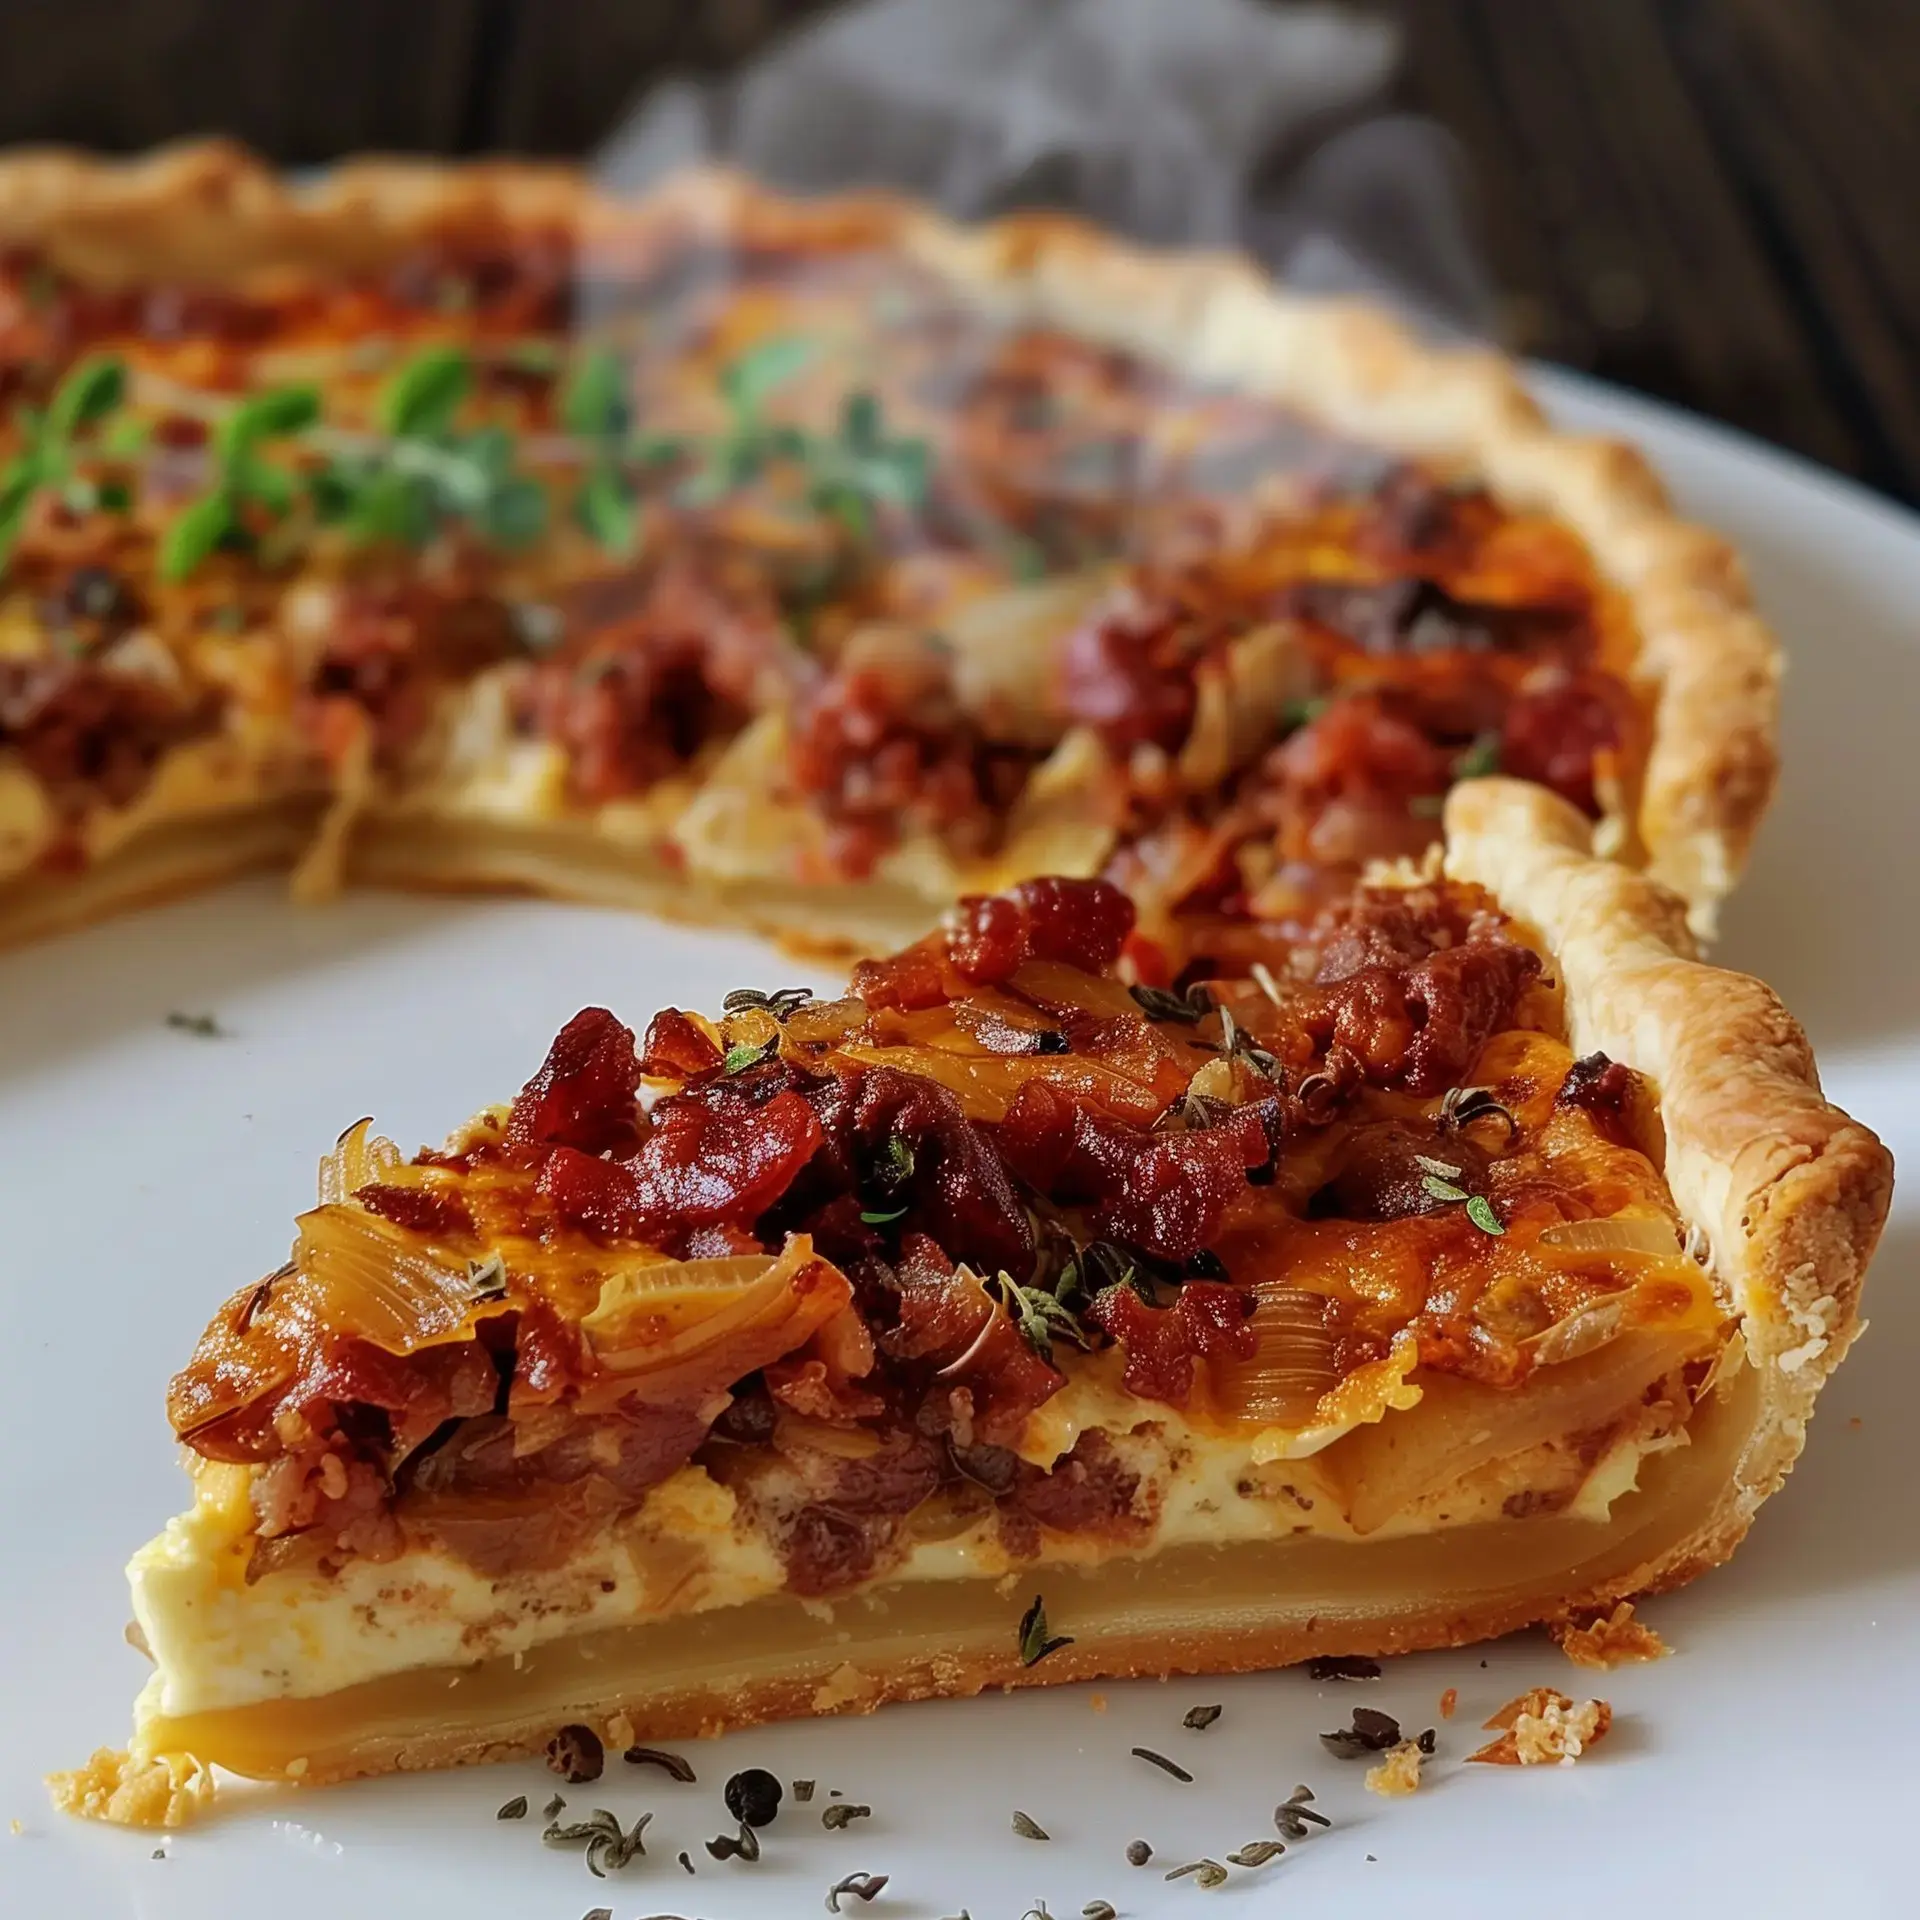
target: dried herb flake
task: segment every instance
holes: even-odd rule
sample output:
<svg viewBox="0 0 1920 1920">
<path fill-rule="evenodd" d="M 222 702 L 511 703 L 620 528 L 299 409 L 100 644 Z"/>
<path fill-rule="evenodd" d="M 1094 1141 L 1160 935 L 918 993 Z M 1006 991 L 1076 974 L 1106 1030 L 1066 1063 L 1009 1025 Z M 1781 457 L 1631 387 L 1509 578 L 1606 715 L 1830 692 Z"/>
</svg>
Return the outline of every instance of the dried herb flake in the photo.
<svg viewBox="0 0 1920 1920">
<path fill-rule="evenodd" d="M 695 1783 L 696 1775 L 692 1766 L 685 1758 L 669 1751 L 642 1746 L 635 1746 L 624 1750 L 623 1759 L 629 1765 L 653 1765 L 659 1767 L 675 1780 L 682 1783 Z"/>
<path fill-rule="evenodd" d="M 863 1902 L 870 1902 L 888 1885 L 889 1875 L 861 1872 L 848 1875 L 828 1890 L 825 1903 L 828 1912 L 837 1914 L 842 1911 L 839 1903 L 841 1896 L 849 1894 Z"/>
<path fill-rule="evenodd" d="M 1185 1728 L 1198 1732 L 1207 1730 L 1222 1716 L 1223 1708 L 1220 1704 L 1196 1706 L 1189 1709 L 1181 1722 Z"/>
<path fill-rule="evenodd" d="M 1050 1635 L 1043 1597 L 1037 1594 L 1021 1619 L 1019 1631 L 1019 1644 L 1022 1666 L 1031 1667 L 1052 1653 L 1073 1643 L 1072 1636 Z"/>
<path fill-rule="evenodd" d="M 1192 1783 L 1195 1775 L 1163 1755 L 1142 1746 L 1135 1746 L 1130 1750 L 1133 1755 L 1155 1766 L 1182 1783 Z"/>
</svg>

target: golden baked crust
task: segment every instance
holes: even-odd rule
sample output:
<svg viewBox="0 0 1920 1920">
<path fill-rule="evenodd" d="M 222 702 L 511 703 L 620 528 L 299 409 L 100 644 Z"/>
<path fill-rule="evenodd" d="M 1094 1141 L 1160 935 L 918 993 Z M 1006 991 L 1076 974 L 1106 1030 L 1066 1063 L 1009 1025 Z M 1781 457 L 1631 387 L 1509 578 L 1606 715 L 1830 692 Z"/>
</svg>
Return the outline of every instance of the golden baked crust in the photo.
<svg viewBox="0 0 1920 1920">
<path fill-rule="evenodd" d="M 1456 788 L 1446 812 L 1449 874 L 1487 886 L 1516 917 L 1537 927 L 1562 971 L 1570 1042 L 1578 1050 L 1600 1049 L 1647 1076 L 1659 1095 L 1667 1181 L 1684 1216 L 1705 1240 L 1701 1252 L 1737 1307 L 1746 1356 L 1761 1385 L 1750 1431 L 1724 1495 L 1691 1535 L 1595 1601 L 1676 1585 L 1726 1558 L 1799 1455 L 1815 1398 L 1858 1330 L 1860 1290 L 1891 1201 L 1892 1158 L 1874 1134 L 1823 1099 L 1807 1036 L 1763 982 L 1698 961 L 1679 900 L 1656 884 L 1591 856 L 1589 828 L 1565 804 L 1522 782 L 1485 779 Z"/>
<path fill-rule="evenodd" d="M 716 231 L 804 245 L 861 239 L 932 266 L 983 303 L 1178 365 L 1183 371 L 1287 401 L 1334 427 L 1405 451 L 1463 463 L 1514 505 L 1552 513 L 1579 534 L 1632 611 L 1641 640 L 1637 674 L 1652 697 L 1653 730 L 1629 846 L 1616 850 L 1686 899 L 1696 933 L 1711 935 L 1716 905 L 1734 886 L 1775 781 L 1779 650 L 1753 610 L 1738 559 L 1721 539 L 1677 519 L 1649 465 L 1630 446 L 1550 428 L 1509 360 L 1488 350 L 1429 347 L 1372 308 L 1290 296 L 1233 255 L 1146 251 L 1055 214 L 1022 214 L 968 230 L 898 197 L 854 194 L 806 204 L 783 200 L 737 175 L 715 170 L 682 175 L 637 208 L 614 203 L 569 169 L 501 162 L 456 166 L 378 158 L 349 163 L 297 190 L 236 146 L 198 142 L 115 163 L 47 149 L 0 157 L 0 242 L 38 246 L 59 267 L 111 284 L 153 276 L 228 282 L 258 274 L 364 267 L 396 254 L 419 236 L 465 225 L 634 234 L 636 222 L 710 222 Z"/>
</svg>

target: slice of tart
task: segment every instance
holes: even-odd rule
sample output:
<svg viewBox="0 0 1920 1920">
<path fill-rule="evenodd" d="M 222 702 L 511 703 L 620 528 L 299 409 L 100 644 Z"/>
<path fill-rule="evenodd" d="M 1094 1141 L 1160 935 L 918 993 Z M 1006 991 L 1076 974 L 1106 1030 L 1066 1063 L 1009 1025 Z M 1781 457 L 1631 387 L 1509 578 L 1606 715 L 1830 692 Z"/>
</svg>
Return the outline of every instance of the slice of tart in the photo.
<svg viewBox="0 0 1920 1920">
<path fill-rule="evenodd" d="M 1309 921 L 1236 926 L 1237 977 L 1187 955 L 1141 940 L 1127 899 L 1102 881 L 1042 880 L 971 902 L 946 930 L 856 973 L 848 996 L 739 990 L 719 1018 L 668 1009 L 637 1034 L 602 1008 L 577 1014 L 520 1095 L 409 1160 L 359 1122 L 333 1148 L 287 1263 L 222 1306 L 169 1396 L 196 1497 L 130 1567 L 139 1636 L 154 1660 L 128 1759 L 106 1756 L 61 1788 L 69 1805 L 130 1816 L 211 1768 L 305 1783 L 518 1754 L 579 1723 L 616 1742 L 1052 1680 L 1243 1668 L 1454 1644 L 1680 1582 L 1725 1558 L 1796 1455 L 1815 1393 L 1846 1348 L 1892 1177 L 1880 1143 L 1819 1098 L 1803 1038 L 1762 985 L 1691 960 L 1678 902 L 1589 851 L 1578 814 L 1521 782 L 1480 781 L 1450 802 L 1448 868 L 1387 874 Z"/>
<path fill-rule="evenodd" d="M 858 195 L 801 203 L 711 172 L 620 203 L 563 169 L 364 163 L 299 190 L 227 146 L 111 164 L 43 154 L 0 157 L 0 944 L 257 865 L 292 866 L 304 896 L 352 883 L 518 889 L 751 926 L 854 954 L 914 939 L 958 898 L 1047 872 L 1117 878 L 1152 925 L 1237 890 L 1266 918 L 1311 913 L 1366 865 L 1433 845 L 1450 784 L 1495 769 L 1543 783 L 1596 821 L 1599 846 L 1683 892 L 1703 928 L 1737 876 L 1773 783 L 1777 657 L 1724 542 L 1682 523 L 1629 449 L 1555 431 L 1497 356 L 1424 346 L 1372 311 L 1293 295 L 1225 257 L 1146 252 L 1048 215 L 960 230 L 908 201 Z"/>
</svg>

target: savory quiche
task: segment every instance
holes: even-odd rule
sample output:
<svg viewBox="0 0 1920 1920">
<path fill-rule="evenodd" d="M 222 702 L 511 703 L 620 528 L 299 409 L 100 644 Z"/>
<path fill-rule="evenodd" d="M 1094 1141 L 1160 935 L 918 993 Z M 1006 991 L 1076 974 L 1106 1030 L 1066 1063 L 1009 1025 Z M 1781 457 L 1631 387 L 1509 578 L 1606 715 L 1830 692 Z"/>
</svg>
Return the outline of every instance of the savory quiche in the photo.
<svg viewBox="0 0 1920 1920">
<path fill-rule="evenodd" d="M 1776 654 L 1723 543 L 1678 521 L 1632 451 L 1550 430 L 1498 355 L 1422 344 L 1369 310 L 1290 297 L 1235 259 L 1141 252 L 1050 214 L 961 229 L 883 196 L 792 202 L 712 171 L 624 204 L 560 169 L 359 162 L 296 191 L 232 148 L 201 144 L 118 165 L 47 152 L 0 157 L 0 665 L 0 939 L 22 938 L 248 866 L 288 864 L 309 896 L 351 881 L 532 890 L 741 923 L 849 952 L 904 945 L 957 899 L 1043 873 L 1116 880 L 1157 935 L 1191 909 L 1284 921 L 1337 900 L 1371 860 L 1419 855 L 1455 782 L 1498 771 L 1540 783 L 1595 822 L 1600 848 L 1678 890 L 1702 932 L 1736 876 L 1773 781 Z"/>
<path fill-rule="evenodd" d="M 600 1007 L 578 1013 L 518 1095 L 409 1159 L 358 1122 L 332 1148 L 287 1262 L 225 1302 L 173 1384 L 168 1409 L 194 1475 L 194 1503 L 131 1563 L 138 1639 L 155 1661 L 131 1745 L 58 1784 L 66 1805 L 123 1818 L 180 1816 L 212 1768 L 307 1783 L 516 1754 L 580 1725 L 621 1744 L 770 1718 L 1091 1676 L 1210 1671 L 1450 1645 L 1679 1583 L 1728 1556 L 1795 1458 L 1816 1392 L 1847 1347 L 1892 1177 L 1881 1144 L 1819 1097 L 1803 1038 L 1766 987 L 1695 960 L 1679 898 L 1591 851 L 1590 822 L 1536 785 L 1486 778 L 1447 798 L 1445 862 L 1401 863 L 1287 925 L 1214 907 L 1197 937 L 1236 956 L 1231 974 L 1146 932 L 1111 882 L 1050 876 L 967 901 L 939 932 L 856 971 L 844 997 L 742 986 L 713 1014 L 668 1008 L 638 1031 Z"/>
</svg>

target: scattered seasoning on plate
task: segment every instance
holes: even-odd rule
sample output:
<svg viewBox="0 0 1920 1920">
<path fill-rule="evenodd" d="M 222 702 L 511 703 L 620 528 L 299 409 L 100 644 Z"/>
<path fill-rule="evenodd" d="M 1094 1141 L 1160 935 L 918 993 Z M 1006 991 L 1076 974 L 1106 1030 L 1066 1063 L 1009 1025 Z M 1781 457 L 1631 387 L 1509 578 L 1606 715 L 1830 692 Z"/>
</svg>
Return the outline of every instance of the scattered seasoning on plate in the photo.
<svg viewBox="0 0 1920 1920">
<path fill-rule="evenodd" d="M 1210 1727 L 1221 1717 L 1223 1710 L 1221 1704 L 1194 1706 L 1184 1716 L 1182 1724 L 1185 1728 L 1198 1732 L 1204 1731 Z"/>
<path fill-rule="evenodd" d="M 843 1830 L 854 1820 L 871 1816 L 872 1810 L 868 1805 L 843 1801 L 829 1806 L 822 1811 L 821 1822 L 824 1829 L 831 1831 Z"/>
<path fill-rule="evenodd" d="M 1082 1920 L 1117 1920 L 1117 1910 L 1110 1902 L 1103 1900 L 1094 1900 L 1085 1904 L 1081 1910 Z"/>
<path fill-rule="evenodd" d="M 777 1816 L 783 1793 L 782 1782 L 770 1772 L 761 1768 L 752 1768 L 733 1775 L 724 1785 L 723 1800 L 729 1812 L 748 1827 L 759 1828 L 771 1824 Z"/>
<path fill-rule="evenodd" d="M 796 1779 L 791 1783 L 793 1795 L 797 1804 L 806 1804 L 813 1800 L 817 1783 L 811 1779 Z"/>
<path fill-rule="evenodd" d="M 1311 1805 L 1315 1797 L 1309 1786 L 1297 1785 L 1286 1801 L 1274 1809 L 1274 1822 L 1278 1831 L 1288 1839 L 1298 1841 L 1308 1839 L 1315 1828 L 1328 1829 L 1332 1823 L 1328 1817 L 1313 1809 Z"/>
<path fill-rule="evenodd" d="M 631 1746 L 624 1751 L 623 1758 L 628 1765 L 652 1765 L 660 1768 L 676 1781 L 690 1784 L 696 1781 L 695 1771 L 689 1762 L 680 1755 L 664 1750 L 641 1746 Z"/>
<path fill-rule="evenodd" d="M 553 1821 L 566 1806 L 566 1802 L 563 1796 L 555 1793 L 542 1810 L 542 1817 L 549 1822 Z"/>
<path fill-rule="evenodd" d="M 1382 1667 L 1378 1661 L 1366 1657 L 1335 1655 L 1312 1658 L 1307 1664 L 1309 1677 L 1316 1682 L 1373 1680 L 1381 1677 Z"/>
<path fill-rule="evenodd" d="M 738 1836 L 720 1835 L 706 1842 L 707 1852 L 718 1861 L 737 1857 L 750 1863 L 757 1862 L 761 1855 L 760 1841 L 754 1830 L 742 1821 Z"/>
<path fill-rule="evenodd" d="M 837 1914 L 841 1912 L 840 1897 L 846 1893 L 863 1902 L 871 1902 L 888 1884 L 889 1876 L 862 1872 L 848 1875 L 828 1890 L 825 1905 L 830 1913 Z"/>
<path fill-rule="evenodd" d="M 1285 1843 L 1278 1840 L 1260 1839 L 1226 1855 L 1228 1863 L 1245 1868 L 1256 1868 L 1264 1865 L 1284 1854 L 1286 1850 Z"/>
<path fill-rule="evenodd" d="M 1195 1877 L 1197 1884 L 1204 1889 L 1212 1889 L 1224 1884 L 1229 1877 L 1228 1870 L 1218 1862 L 1207 1857 L 1173 1869 L 1163 1876 L 1169 1882 L 1189 1876 Z"/>
<path fill-rule="evenodd" d="M 687 1851 L 683 1850 L 677 1856 L 679 1863 L 690 1876 L 696 1874 L 696 1869 Z"/>
<path fill-rule="evenodd" d="M 645 1855 L 643 1832 L 654 1816 L 649 1812 L 639 1816 L 630 1832 L 622 1828 L 618 1818 L 605 1808 L 595 1808 L 586 1820 L 567 1825 L 551 1824 L 542 1832 L 542 1841 L 549 1846 L 585 1844 L 588 1869 L 597 1879 L 627 1866 L 636 1855 Z"/>
<path fill-rule="evenodd" d="M 1399 1742 L 1402 1736 L 1399 1722 L 1392 1716 L 1372 1708 L 1358 1707 L 1352 1710 L 1350 1726 L 1320 1734 L 1321 1742 L 1328 1752 L 1340 1758 L 1353 1759 L 1383 1752 Z"/>
<path fill-rule="evenodd" d="M 1153 1850 L 1150 1844 L 1140 1838 L 1130 1842 L 1125 1851 L 1125 1857 L 1131 1866 L 1142 1867 L 1149 1863 L 1152 1857 Z"/>
<path fill-rule="evenodd" d="M 168 1028 L 202 1039 L 223 1039 L 231 1036 L 212 1013 L 190 1013 L 182 1011 L 169 1011 L 164 1020 Z"/>
<path fill-rule="evenodd" d="M 607 1907 L 597 1907 L 590 1910 L 583 1916 L 583 1920 L 612 1920 L 612 1909 Z M 663 1915 L 659 1920 L 666 1920 Z"/>
<path fill-rule="evenodd" d="M 528 1800 L 524 1794 L 510 1800 L 498 1809 L 495 1816 L 497 1821 L 512 1821 L 524 1818 L 528 1811 Z"/>
<path fill-rule="evenodd" d="M 1015 1809 L 1011 1817 L 1012 1830 L 1015 1834 L 1026 1839 L 1040 1841 L 1049 1841 L 1050 1835 L 1024 1811 Z"/>
<path fill-rule="evenodd" d="M 1137 1745 L 1130 1750 L 1133 1755 L 1155 1766 L 1182 1783 L 1192 1783 L 1195 1776 L 1183 1767 L 1153 1750 Z"/>
<path fill-rule="evenodd" d="M 604 1749 L 600 1738 L 588 1727 L 577 1723 L 561 1727 L 545 1748 L 548 1768 L 571 1784 L 584 1784 L 599 1779 L 604 1767 Z"/>
</svg>

